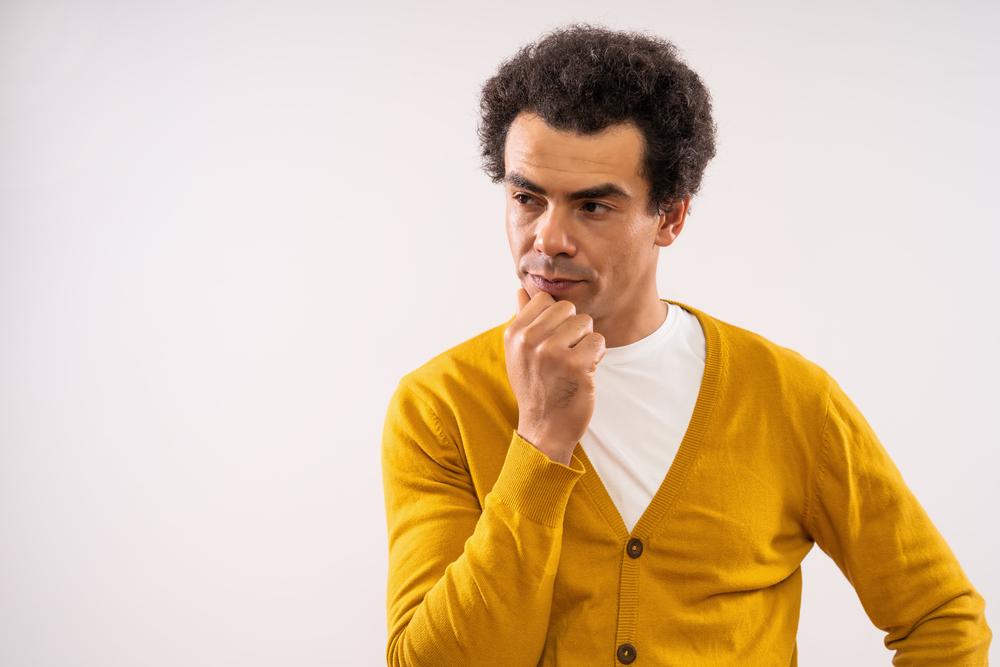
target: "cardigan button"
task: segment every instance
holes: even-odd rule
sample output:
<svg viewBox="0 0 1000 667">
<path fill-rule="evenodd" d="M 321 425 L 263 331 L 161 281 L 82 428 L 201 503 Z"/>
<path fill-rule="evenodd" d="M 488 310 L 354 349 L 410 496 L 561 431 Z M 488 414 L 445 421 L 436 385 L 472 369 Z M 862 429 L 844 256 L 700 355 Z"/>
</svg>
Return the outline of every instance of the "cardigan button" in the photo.
<svg viewBox="0 0 1000 667">
<path fill-rule="evenodd" d="M 616 656 L 619 661 L 624 664 L 631 664 L 636 658 L 636 649 L 631 643 L 623 643 L 617 648 Z"/>
<path fill-rule="evenodd" d="M 634 559 L 639 557 L 642 553 L 643 549 L 643 544 L 641 540 L 637 538 L 633 538 L 628 541 L 626 550 L 629 556 Z"/>
</svg>

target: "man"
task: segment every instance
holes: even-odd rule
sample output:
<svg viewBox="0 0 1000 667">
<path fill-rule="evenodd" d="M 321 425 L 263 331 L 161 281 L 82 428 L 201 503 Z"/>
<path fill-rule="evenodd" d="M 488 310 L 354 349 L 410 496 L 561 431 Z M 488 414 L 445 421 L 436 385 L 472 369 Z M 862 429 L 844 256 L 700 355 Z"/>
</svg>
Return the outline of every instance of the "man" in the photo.
<svg viewBox="0 0 1000 667">
<path fill-rule="evenodd" d="M 709 93 L 668 42 L 643 35 L 574 24 L 520 50 L 483 86 L 481 136 L 486 172 L 507 191 L 506 229 L 520 285 L 514 317 L 436 356 L 402 378 L 389 403 L 383 434 L 382 457 L 389 545 L 387 662 L 391 665 L 796 665 L 802 561 L 816 542 L 842 569 L 899 665 L 986 665 L 991 636 L 982 600 L 861 413 L 830 374 L 798 353 L 686 304 L 657 296 L 657 252 L 677 239 L 716 143 Z"/>
</svg>

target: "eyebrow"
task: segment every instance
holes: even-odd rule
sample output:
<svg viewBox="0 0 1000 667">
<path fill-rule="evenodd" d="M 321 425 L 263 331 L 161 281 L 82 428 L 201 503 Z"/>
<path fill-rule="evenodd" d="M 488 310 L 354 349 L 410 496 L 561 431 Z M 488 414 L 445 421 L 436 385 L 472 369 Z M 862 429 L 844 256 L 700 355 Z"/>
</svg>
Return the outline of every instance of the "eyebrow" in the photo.
<svg viewBox="0 0 1000 667">
<path fill-rule="evenodd" d="M 630 195 L 616 184 L 609 182 L 593 186 L 573 192 L 568 195 L 569 201 L 613 196 L 629 199 Z M 517 172 L 511 172 L 505 176 L 505 181 L 516 187 L 522 188 L 543 196 L 549 194 L 546 190 Z"/>
</svg>

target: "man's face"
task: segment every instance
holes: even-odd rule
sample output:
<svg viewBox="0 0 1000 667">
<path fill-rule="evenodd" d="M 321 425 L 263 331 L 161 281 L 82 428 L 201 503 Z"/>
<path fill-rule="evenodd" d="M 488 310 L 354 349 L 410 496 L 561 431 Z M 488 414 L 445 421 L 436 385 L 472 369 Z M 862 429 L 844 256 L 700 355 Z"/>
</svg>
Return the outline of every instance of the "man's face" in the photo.
<svg viewBox="0 0 1000 667">
<path fill-rule="evenodd" d="M 680 208 L 680 218 L 670 213 L 650 216 L 648 209 L 648 182 L 639 175 L 644 141 L 641 131 L 631 123 L 611 126 L 596 134 L 584 135 L 558 130 L 533 113 L 523 112 L 516 117 L 508 131 L 505 147 L 506 230 L 518 278 L 530 297 L 545 290 L 558 300 L 572 300 L 578 313 L 586 312 L 596 319 L 640 309 L 642 300 L 656 299 L 656 263 L 659 247 L 669 244 L 681 229 L 686 200 Z M 530 274 L 581 280 L 562 290 L 539 286 Z"/>
</svg>

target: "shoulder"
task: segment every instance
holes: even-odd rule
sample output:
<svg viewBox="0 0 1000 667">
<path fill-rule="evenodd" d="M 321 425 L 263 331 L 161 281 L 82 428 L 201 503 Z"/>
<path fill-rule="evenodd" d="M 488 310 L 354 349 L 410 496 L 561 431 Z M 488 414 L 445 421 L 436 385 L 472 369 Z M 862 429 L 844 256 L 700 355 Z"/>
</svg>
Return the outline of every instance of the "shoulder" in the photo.
<svg viewBox="0 0 1000 667">
<path fill-rule="evenodd" d="M 465 405 L 476 399 L 480 400 L 510 391 L 506 370 L 503 334 L 512 318 L 504 321 L 450 346 L 406 372 L 401 377 L 397 391 L 402 390 L 418 396 L 440 413 L 448 412 L 458 405 Z"/>
<path fill-rule="evenodd" d="M 807 398 L 811 404 L 824 402 L 832 380 L 828 372 L 817 362 L 800 351 L 778 340 L 685 304 L 679 304 L 698 318 L 706 330 L 706 336 L 715 338 L 725 376 L 724 381 L 738 385 L 744 390 L 749 386 L 772 395 L 774 399 Z"/>
</svg>

